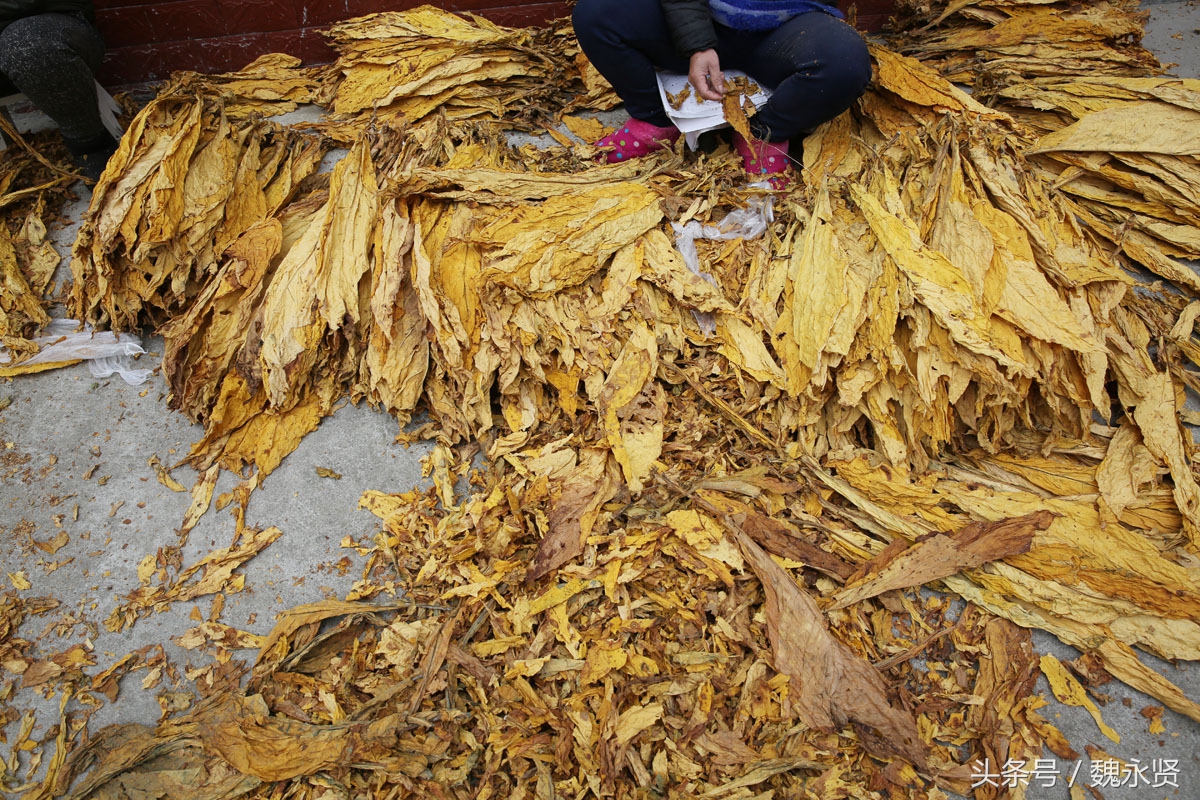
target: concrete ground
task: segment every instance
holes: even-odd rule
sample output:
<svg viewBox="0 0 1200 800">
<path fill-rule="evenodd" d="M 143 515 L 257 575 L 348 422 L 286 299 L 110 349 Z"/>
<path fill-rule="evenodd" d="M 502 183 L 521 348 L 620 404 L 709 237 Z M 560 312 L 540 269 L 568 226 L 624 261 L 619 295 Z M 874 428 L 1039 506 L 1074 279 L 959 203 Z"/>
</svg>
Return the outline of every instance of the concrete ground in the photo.
<svg viewBox="0 0 1200 800">
<path fill-rule="evenodd" d="M 117 634 L 102 625 L 111 610 L 138 586 L 138 565 L 146 556 L 178 544 L 177 530 L 192 499 L 159 483 L 149 460 L 175 465 L 203 431 L 166 407 L 164 382 L 157 372 L 146 385 L 132 388 L 116 377 L 96 379 L 83 365 L 0 383 L 0 582 L 24 598 L 53 597 L 61 604 L 55 611 L 28 619 L 18 635 L 35 643 L 32 655 L 45 658 L 79 644 L 90 653 L 89 675 L 99 672 L 130 651 L 159 645 L 181 678 L 186 669 L 211 663 L 211 656 L 183 649 L 174 640 L 212 612 L 213 597 L 174 605 Z M 422 482 L 420 461 L 432 448 L 396 444 L 397 422 L 369 408 L 346 405 L 328 419 L 254 492 L 245 520 L 253 527 L 278 526 L 283 536 L 243 567 L 246 591 L 227 596 L 219 620 L 236 628 L 265 635 L 279 611 L 326 597 L 344 597 L 361 574 L 362 560 L 343 541 L 368 539 L 377 528 L 375 516 L 356 508 L 364 490 L 400 491 Z M 1142 709 L 1160 704 L 1117 683 L 1104 687 L 1111 697 L 1101 710 L 1104 722 L 1119 734 L 1120 744 L 1106 738 L 1086 711 L 1056 704 L 1043 681 L 1041 688 L 1051 703 L 1045 712 L 1083 756 L 1075 782 L 1096 784 L 1095 798 L 1200 798 L 1200 725 L 1168 710 L 1163 715 L 1164 733 L 1152 734 Z M 1145 43 L 1181 77 L 1200 77 L 1200 3 L 1144 1 L 1151 16 Z M 170 669 L 161 682 L 144 690 L 142 670 L 121 681 L 118 701 L 104 704 L 91 719 L 92 730 L 117 722 L 153 723 L 176 698 Z M 234 520 L 229 512 L 212 509 L 202 518 L 183 549 L 182 564 L 189 564 L 234 540 Z M 59 721 L 59 697 L 25 689 L 9 701 L 17 708 L 36 711 L 36 739 Z M 1046 778 L 1028 787 L 1029 800 L 1068 798 L 1067 780 L 1076 764 L 1053 761 L 1044 765 Z M 1200 663 L 1168 664 L 1148 660 L 1194 699 L 1200 699 Z M 1085 750 L 1091 745 L 1144 770 L 1102 780 L 1098 773 L 1114 767 L 1103 754 L 1090 764 Z M 1048 635 L 1034 634 L 1037 648 L 1065 659 L 1078 655 Z M 158 366 L 162 341 L 149 338 L 138 366 Z M 4 726 L 0 760 L 6 763 L 20 723 Z M 55 232 L 56 242 L 65 255 L 74 236 L 74 226 Z M 217 495 L 232 490 L 239 478 L 225 472 L 217 483 Z M 172 474 L 189 489 L 198 475 L 182 466 Z M 77 221 L 86 206 L 87 189 L 65 215 Z M 0 791 L 14 791 L 16 776 L 7 775 Z M 318 467 L 341 476 L 321 477 Z M 0 673 L 0 686 L 13 676 Z"/>
</svg>

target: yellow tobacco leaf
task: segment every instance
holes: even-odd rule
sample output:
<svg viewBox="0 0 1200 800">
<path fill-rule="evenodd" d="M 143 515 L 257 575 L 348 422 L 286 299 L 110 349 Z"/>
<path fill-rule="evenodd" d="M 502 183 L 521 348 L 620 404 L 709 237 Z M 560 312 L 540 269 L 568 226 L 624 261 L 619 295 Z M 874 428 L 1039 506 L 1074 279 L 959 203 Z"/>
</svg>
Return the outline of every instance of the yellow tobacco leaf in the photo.
<svg viewBox="0 0 1200 800">
<path fill-rule="evenodd" d="M 243 426 L 228 434 L 220 454 L 220 464 L 231 471 L 240 471 L 245 464 L 256 464 L 259 468 L 259 474 L 264 477 L 276 468 L 288 454 L 295 450 L 304 436 L 316 429 L 319 421 L 333 411 L 335 388 L 327 383 L 323 383 L 295 406 L 285 411 L 260 411 L 249 419 Z M 209 440 L 207 436 L 193 448 L 200 454 Z M 261 409 L 265 402 L 248 403 L 252 411 Z"/>
<path fill-rule="evenodd" d="M 526 637 L 517 635 L 504 637 L 471 644 L 471 651 L 479 657 L 484 658 L 504 653 L 516 647 L 522 646 L 527 643 Z"/>
<path fill-rule="evenodd" d="M 780 758 L 760 761 L 754 764 L 740 777 L 706 792 L 699 796 L 705 800 L 718 798 L 744 788 L 758 785 L 776 775 L 798 769 L 808 769 L 817 768 L 816 762 L 802 758 Z M 838 769 L 834 767 L 831 772 Z"/>
<path fill-rule="evenodd" d="M 594 275 L 615 252 L 658 224 L 662 217 L 657 194 L 638 184 L 610 184 L 576 194 L 551 197 L 539 204 L 523 204 L 501 214 L 474 234 L 475 241 L 496 246 L 496 251 L 490 256 L 482 277 L 528 294 L 542 294 L 577 285 Z"/>
<path fill-rule="evenodd" d="M 202 103 L 195 102 L 188 116 L 178 116 L 165 143 L 168 148 L 148 184 L 138 189 L 145 207 L 139 209 L 141 217 L 128 217 L 123 221 L 122 232 L 128 242 L 136 242 L 139 249 L 165 242 L 176 233 L 185 210 L 187 195 L 179 189 L 185 186 L 193 154 L 200 138 Z M 135 232 L 133 225 L 139 222 L 146 226 Z"/>
<path fill-rule="evenodd" d="M 504 580 L 506 575 L 519 564 L 514 561 L 493 561 L 491 573 L 484 575 L 474 564 L 468 564 L 466 568 L 467 574 L 465 578 L 467 582 L 450 588 L 442 594 L 442 599 L 449 599 L 459 597 L 479 597 L 494 590 L 499 583 Z"/>
<path fill-rule="evenodd" d="M 750 130 L 747 114 L 743 104 L 743 93 L 727 89 L 721 100 L 723 116 L 727 123 L 746 140 L 751 140 L 755 138 Z"/>
<path fill-rule="evenodd" d="M 543 475 L 554 480 L 561 480 L 568 477 L 570 473 L 578 464 L 577 452 L 570 448 L 561 447 L 566 441 L 562 440 L 552 443 L 537 452 L 526 451 L 522 455 L 528 458 L 520 458 L 514 455 L 504 457 L 515 467 L 532 476 Z"/>
<path fill-rule="evenodd" d="M 611 672 L 622 669 L 629 660 L 628 655 L 622 647 L 597 644 L 589 649 L 579 679 L 580 683 L 584 685 L 598 682 Z"/>
<path fill-rule="evenodd" d="M 235 96 L 240 100 L 236 110 L 242 113 L 260 109 L 268 104 L 273 113 L 279 114 L 295 108 L 297 103 L 313 102 L 319 83 L 319 77 L 315 70 L 301 68 L 301 58 L 282 53 L 269 53 L 259 57 L 239 71 L 210 77 L 213 81 L 219 83 L 222 91 Z"/>
<path fill-rule="evenodd" d="M 546 665 L 551 659 L 550 655 L 541 657 L 528 659 L 515 659 L 505 674 L 505 680 L 510 681 L 520 677 L 528 678 L 538 674 Z"/>
<path fill-rule="evenodd" d="M 1154 483 L 1159 468 L 1149 450 L 1143 445 L 1137 427 L 1125 422 L 1115 433 L 1096 474 L 1097 484 L 1106 504 L 1113 514 L 1119 515 L 1137 499 L 1141 489 Z"/>
<path fill-rule="evenodd" d="M 240 771 L 266 781 L 284 780 L 330 768 L 342 762 L 350 747 L 350 733 L 347 728 L 312 725 L 284 717 L 271 716 L 260 694 L 245 698 L 233 697 L 203 715 L 198 730 L 204 744 Z"/>
<path fill-rule="evenodd" d="M 1068 705 L 1082 707 L 1089 712 L 1102 732 L 1114 742 L 1120 743 L 1120 736 L 1102 721 L 1099 709 L 1087 695 L 1084 689 L 1055 656 L 1045 653 L 1040 659 L 1040 668 L 1046 677 L 1055 696 L 1059 701 Z"/>
<path fill-rule="evenodd" d="M 657 368 L 658 348 L 656 338 L 648 327 L 640 323 L 631 332 L 624 347 L 611 368 L 597 402 L 601 412 L 607 440 L 631 490 L 640 492 L 654 462 L 661 452 L 663 431 L 663 402 L 661 390 L 652 380 Z"/>
<path fill-rule="evenodd" d="M 231 626 L 211 621 L 207 621 L 187 631 L 178 639 L 179 644 L 186 649 L 194 649 L 206 644 L 214 644 L 227 650 L 244 649 L 258 649 L 264 641 L 264 637 L 237 629 Z"/>
<path fill-rule="evenodd" d="M 639 239 L 637 244 L 644 254 L 644 273 L 639 275 L 667 292 L 684 305 L 706 312 L 721 311 L 732 311 L 733 307 L 718 287 L 688 269 L 679 252 L 664 233 L 656 229 L 652 229 Z M 608 273 L 612 275 L 616 267 L 615 263 Z"/>
<path fill-rule="evenodd" d="M 368 383 L 375 398 L 394 414 L 414 409 L 421 395 L 429 361 L 429 348 L 426 339 L 427 321 L 422 317 L 406 259 L 413 244 L 414 228 L 402 204 L 385 204 L 381 210 L 379 223 L 380 231 L 375 257 L 374 291 L 371 298 L 370 312 L 374 322 L 364 358 Z"/>
<path fill-rule="evenodd" d="M 907 101 L 918 105 L 950 110 L 963 111 L 990 116 L 1004 116 L 998 112 L 989 109 L 918 61 L 898 54 L 881 46 L 873 45 L 870 51 L 875 64 L 877 81 L 882 88 L 895 93 Z"/>
<path fill-rule="evenodd" d="M 156 456 L 152 456 L 148 462 L 155 472 L 157 478 L 160 483 L 169 489 L 176 492 L 187 492 L 186 488 L 172 477 L 167 469 Z"/>
<path fill-rule="evenodd" d="M 269 667 L 273 658 L 278 656 L 279 644 L 304 627 L 334 617 L 365 613 L 376 613 L 394 609 L 396 607 L 364 602 L 329 600 L 324 600 L 292 607 L 280 614 L 278 620 L 264 641 L 256 663 L 256 669 Z"/>
<path fill-rule="evenodd" d="M 567 583 L 549 590 L 531 600 L 528 609 L 529 615 L 536 615 L 552 607 L 563 603 L 580 592 L 592 588 L 596 588 L 600 585 L 598 581 L 574 579 Z"/>
<path fill-rule="evenodd" d="M 413 169 L 411 176 L 413 187 L 435 192 L 439 198 L 468 200 L 497 204 L 508 204 L 515 200 L 540 200 L 555 196 L 579 194 L 606 185 L 635 180 L 639 177 L 639 171 L 634 163 L 596 166 L 581 173 L 544 173 L 517 171 L 474 161 L 462 166 L 420 167 Z M 460 153 L 468 153 L 465 147 Z"/>
<path fill-rule="evenodd" d="M 756 379 L 773 384 L 781 389 L 787 387 L 786 376 L 764 344 L 762 332 L 743 319 L 733 314 L 722 313 L 717 316 L 717 334 L 722 341 L 720 352 L 736 365 L 743 369 Z"/>
<path fill-rule="evenodd" d="M 1194 547 L 1200 547 L 1200 488 L 1190 467 L 1188 452 L 1177 416 L 1176 397 L 1170 376 L 1153 370 L 1144 360 L 1128 356 L 1120 352 L 1112 352 L 1112 364 L 1122 379 L 1121 394 L 1123 401 L 1133 406 L 1133 420 L 1139 428 L 1146 448 L 1158 459 L 1167 465 L 1174 482 L 1173 493 L 1184 523 L 1184 528 Z"/>
<path fill-rule="evenodd" d="M 573 134 L 585 142 L 592 143 L 601 138 L 612 130 L 599 120 L 594 118 L 586 118 L 571 115 L 562 118 L 562 123 Z"/>
<path fill-rule="evenodd" d="M 193 487 L 191 494 L 192 499 L 182 521 L 179 534 L 181 538 L 185 539 L 209 508 L 220 470 L 219 466 L 214 465 L 204 472 Z"/>
<path fill-rule="evenodd" d="M 21 365 L 9 367 L 0 367 L 0 377 L 16 377 L 22 375 L 35 374 L 71 366 L 81 363 L 80 359 L 69 361 L 46 362 L 29 365 Z"/>
<path fill-rule="evenodd" d="M 1005 353 L 993 343 L 988 322 L 974 299 L 974 294 L 960 270 L 939 253 L 922 245 L 911 222 L 888 212 L 880 201 L 856 185 L 852 193 L 882 245 L 907 277 L 912 281 L 914 292 L 958 343 L 973 352 L 990 357 L 1019 374 L 1028 372 L 1022 353 Z"/>
<path fill-rule="evenodd" d="M 943 580 L 948 588 L 970 601 L 1019 625 L 1038 628 L 1051 633 L 1067 644 L 1085 650 L 1094 649 L 1103 660 L 1105 669 L 1111 674 L 1129 685 L 1159 700 L 1174 710 L 1200 722 L 1200 705 L 1191 700 L 1176 686 L 1142 663 L 1128 646 L 1113 639 L 1111 631 L 1103 626 L 1084 625 L 1035 607 L 1008 600 L 1001 593 L 979 586 L 962 576 L 953 576 Z"/>
<path fill-rule="evenodd" d="M 704 556 L 721 562 L 739 571 L 744 569 L 744 560 L 739 550 L 727 537 L 722 526 L 711 518 L 697 511 L 680 509 L 670 512 L 666 518 L 667 524 L 671 526 L 675 533 Z"/>
<path fill-rule="evenodd" d="M 330 330 L 336 330 L 349 322 L 357 322 L 359 315 L 359 282 L 370 266 L 371 248 L 379 203 L 379 192 L 368 139 L 364 137 L 335 168 L 330 184 L 330 203 L 321 242 L 321 264 L 316 276 L 315 294 L 319 312 Z"/>
<path fill-rule="evenodd" d="M 995 300 L 996 313 L 1032 336 L 1086 353 L 1098 352 L 1100 347 L 1076 319 L 1070 307 L 1038 267 L 1035 255 L 1026 233 L 1012 217 L 980 201 L 973 206 L 973 213 L 991 234 L 995 250 L 990 271 L 1002 277 L 1002 288 Z"/>
<path fill-rule="evenodd" d="M 244 346 L 247 333 L 265 285 L 263 281 L 282 244 L 282 227 L 276 220 L 254 223 L 225 253 L 225 260 L 214 278 L 197 297 L 187 312 L 171 320 L 162 330 L 166 343 L 162 370 L 171 386 L 176 404 L 194 419 L 204 419 L 211 410 L 223 378 Z"/>
<path fill-rule="evenodd" d="M 1093 464 L 1068 461 L 1060 458 L 1048 458 L 1031 455 L 1020 455 L 1000 453 L 985 457 L 981 463 L 985 468 L 996 467 L 1019 476 L 1037 488 L 1062 497 L 1091 494 L 1097 491 L 1097 472 Z"/>
<path fill-rule="evenodd" d="M 1101 525 L 1099 512 L 1091 498 L 1048 498 L 1020 492 L 1007 493 L 973 490 L 961 485 L 946 482 L 937 484 L 936 494 L 954 498 L 971 509 L 973 515 L 982 519 L 997 520 L 1042 510 L 1050 511 L 1058 515 L 1035 539 L 1034 548 L 1028 555 L 1013 559 L 1022 569 L 1067 583 L 1082 568 L 1132 579 L 1133 583 L 1118 593 L 1124 599 L 1156 608 L 1162 616 L 1178 616 L 1180 603 L 1189 606 L 1200 601 L 1200 597 L 1186 568 L 1164 557 L 1160 549 L 1142 533 L 1128 530 L 1119 525 Z M 1177 598 L 1172 601 L 1166 599 L 1168 595 Z"/>
<path fill-rule="evenodd" d="M 422 649 L 430 642 L 440 627 L 440 623 L 435 617 L 410 621 L 398 619 L 381 631 L 379 643 L 375 652 L 404 675 L 410 675 L 416 669 L 417 657 Z"/>
<path fill-rule="evenodd" d="M 1166 730 L 1162 719 L 1163 707 L 1147 706 L 1140 710 L 1141 715 L 1149 720 L 1149 727 L 1148 732 L 1155 735 L 1165 733 Z"/>
<path fill-rule="evenodd" d="M 39 300 L 43 292 L 31 286 L 26 271 L 22 269 L 9 232 L 5 229 L 0 229 L 0 335 L 6 336 L 6 350 L 14 349 L 7 342 L 8 337 L 17 338 L 34 335 L 35 331 L 47 325 L 51 319 Z M 5 361 L 12 361 L 12 356 L 8 355 Z"/>
<path fill-rule="evenodd" d="M 277 528 L 272 527 L 261 530 L 245 529 L 239 544 L 226 548 L 218 548 L 181 571 L 171 593 L 172 599 L 187 600 L 218 592 L 231 593 L 238 590 L 232 585 L 238 576 L 233 575 L 234 570 L 255 556 L 281 536 L 282 532 Z M 199 575 L 197 579 L 192 581 L 193 577 Z"/>
<path fill-rule="evenodd" d="M 1108 153 L 1115 152 L 1154 153 L 1177 155 L 1200 155 L 1200 110 L 1193 110 L 1158 102 L 1131 102 L 1089 114 L 1070 126 L 1044 137 L 1037 142 L 1031 153 L 1042 153 L 1061 150 Z"/>
<path fill-rule="evenodd" d="M 140 583 L 145 584 L 149 583 L 158 565 L 155 554 L 148 554 L 141 559 L 138 565 L 137 570 L 138 579 Z"/>
<path fill-rule="evenodd" d="M 263 297 L 261 361 L 264 383 L 270 403 L 283 406 L 297 385 L 302 383 L 315 359 L 325 326 L 317 316 L 316 282 L 322 265 L 323 224 L 334 200 L 313 216 L 309 226 L 284 257 Z"/>
<path fill-rule="evenodd" d="M 817 371 L 821 352 L 829 351 L 845 354 L 845 345 L 831 340 L 836 320 L 842 315 L 855 319 L 865 300 L 866 286 L 851 265 L 837 235 L 829 193 L 823 184 L 816 199 L 812 213 L 792 251 L 788 278 L 792 296 L 789 317 L 781 317 L 775 334 L 789 334 L 794 350 L 788 351 L 811 373 Z M 805 382 L 795 366 L 789 366 L 790 391 L 799 392 Z M 791 328 L 783 329 L 789 318 Z"/>
<path fill-rule="evenodd" d="M 663 715 L 664 709 L 662 704 L 654 703 L 643 706 L 635 706 L 622 712 L 617 719 L 615 729 L 615 734 L 618 744 L 625 745 L 638 734 L 656 724 Z"/>
</svg>

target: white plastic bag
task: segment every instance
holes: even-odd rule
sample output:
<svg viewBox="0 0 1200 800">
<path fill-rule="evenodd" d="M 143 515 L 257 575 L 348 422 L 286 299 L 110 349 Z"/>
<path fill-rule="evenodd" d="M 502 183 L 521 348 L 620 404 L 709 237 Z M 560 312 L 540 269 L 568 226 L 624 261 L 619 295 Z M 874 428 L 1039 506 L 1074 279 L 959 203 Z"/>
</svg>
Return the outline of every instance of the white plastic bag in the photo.
<svg viewBox="0 0 1200 800">
<path fill-rule="evenodd" d="M 93 377 L 102 378 L 117 374 L 129 385 L 136 386 L 147 381 L 153 372 L 149 369 L 133 369 L 131 358 L 144 353 L 139 337 L 128 334 L 118 334 L 108 331 L 94 332 L 90 325 L 81 327 L 77 321 L 66 319 L 52 321 L 40 335 L 32 340 L 41 350 L 22 364 L 36 364 L 80 360 L 86 360 Z M 0 348 L 0 366 L 8 364 L 12 359 L 4 348 Z"/>
<path fill-rule="evenodd" d="M 671 223 L 676 235 L 676 246 L 689 270 L 714 285 L 718 284 L 711 274 L 700 270 L 698 252 L 694 242 L 698 239 L 721 240 L 743 239 L 750 240 L 762 235 L 773 218 L 773 199 L 770 195 L 763 197 L 752 197 L 747 207 L 731 212 L 718 225 L 704 225 L 694 219 L 683 225 Z M 692 311 L 701 330 L 706 336 L 715 333 L 716 325 L 712 313 Z"/>
</svg>

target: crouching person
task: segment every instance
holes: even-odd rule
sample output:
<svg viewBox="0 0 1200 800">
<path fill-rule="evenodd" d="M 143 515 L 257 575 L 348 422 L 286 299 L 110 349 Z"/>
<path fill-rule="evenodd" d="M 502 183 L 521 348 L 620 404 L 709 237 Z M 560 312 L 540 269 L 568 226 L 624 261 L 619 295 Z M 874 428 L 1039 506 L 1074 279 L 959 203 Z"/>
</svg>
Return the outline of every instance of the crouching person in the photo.
<svg viewBox="0 0 1200 800">
<path fill-rule="evenodd" d="M 81 173 L 95 181 L 118 145 L 102 123 L 95 86 L 94 72 L 100 65 L 104 52 L 104 40 L 93 25 L 94 7 L 91 0 L 0 0 L 0 96 L 20 92 L 56 123 Z"/>
</svg>

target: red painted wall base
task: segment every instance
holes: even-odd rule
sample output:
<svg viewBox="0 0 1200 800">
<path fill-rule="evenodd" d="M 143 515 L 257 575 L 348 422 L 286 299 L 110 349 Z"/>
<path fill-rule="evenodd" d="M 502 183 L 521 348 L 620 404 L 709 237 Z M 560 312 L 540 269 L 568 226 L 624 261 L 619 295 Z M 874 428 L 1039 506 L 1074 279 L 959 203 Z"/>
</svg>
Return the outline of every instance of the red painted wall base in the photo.
<svg viewBox="0 0 1200 800">
<path fill-rule="evenodd" d="M 267 52 L 286 52 L 312 64 L 330 62 L 334 56 L 320 32 L 335 22 L 380 11 L 419 6 L 423 0 L 331 0 L 96 0 L 97 25 L 106 40 L 107 54 L 98 79 L 105 85 L 114 86 L 164 79 L 173 71 L 227 72 L 237 70 Z M 560 0 L 523 3 L 519 0 L 445 0 L 434 4 L 455 12 L 475 12 L 505 26 L 532 26 L 569 14 L 569 4 Z M 891 0 L 841 0 L 842 9 L 856 4 L 859 29 L 876 30 L 884 24 L 893 5 Z"/>
</svg>

